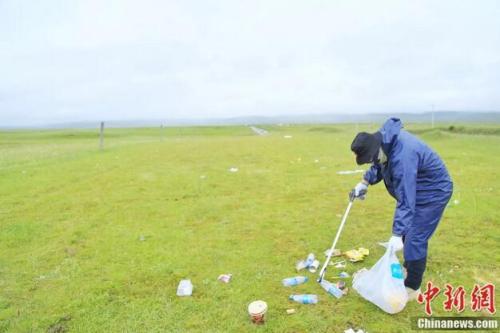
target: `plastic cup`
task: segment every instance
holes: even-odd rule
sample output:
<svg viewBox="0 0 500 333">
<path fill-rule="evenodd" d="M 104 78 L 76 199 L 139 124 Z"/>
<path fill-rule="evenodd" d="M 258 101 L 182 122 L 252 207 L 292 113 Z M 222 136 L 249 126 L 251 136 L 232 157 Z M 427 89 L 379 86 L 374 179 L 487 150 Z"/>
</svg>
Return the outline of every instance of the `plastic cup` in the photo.
<svg viewBox="0 0 500 333">
<path fill-rule="evenodd" d="M 302 261 L 298 261 L 296 264 L 296 270 L 299 271 L 307 267 L 307 266 L 304 260 L 300 260 Z"/>
<path fill-rule="evenodd" d="M 320 263 L 318 260 L 314 260 L 312 264 L 310 265 L 309 270 L 311 273 L 315 273 L 319 267 Z"/>
<path fill-rule="evenodd" d="M 265 314 L 267 311 L 267 303 L 263 301 L 259 300 L 253 302 L 249 304 L 248 308 L 248 312 L 250 316 L 252 322 L 256 324 L 263 324 L 265 320 Z"/>
</svg>

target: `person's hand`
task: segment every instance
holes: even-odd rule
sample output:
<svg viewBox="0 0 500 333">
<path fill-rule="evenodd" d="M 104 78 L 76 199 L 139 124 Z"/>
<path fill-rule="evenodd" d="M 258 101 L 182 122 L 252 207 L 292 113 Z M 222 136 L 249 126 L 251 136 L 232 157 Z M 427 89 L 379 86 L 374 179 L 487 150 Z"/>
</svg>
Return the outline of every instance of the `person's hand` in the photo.
<svg viewBox="0 0 500 333">
<path fill-rule="evenodd" d="M 403 245 L 402 238 L 401 236 L 395 236 L 393 235 L 389 240 L 388 244 L 388 248 L 393 250 L 394 252 L 399 251 L 403 249 Z"/>
<path fill-rule="evenodd" d="M 367 192 L 368 186 L 365 182 L 361 181 L 363 182 L 358 183 L 350 193 L 350 198 L 352 199 L 357 198 L 362 200 L 365 199 L 365 196 Z"/>
</svg>

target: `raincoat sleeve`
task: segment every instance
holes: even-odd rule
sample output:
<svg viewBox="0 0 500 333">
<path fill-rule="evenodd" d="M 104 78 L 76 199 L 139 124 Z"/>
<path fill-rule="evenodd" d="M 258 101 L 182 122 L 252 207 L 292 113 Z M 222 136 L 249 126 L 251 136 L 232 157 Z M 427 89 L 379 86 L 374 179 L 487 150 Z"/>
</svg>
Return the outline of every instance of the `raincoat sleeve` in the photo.
<svg viewBox="0 0 500 333">
<path fill-rule="evenodd" d="M 380 169 L 380 166 L 376 165 L 372 165 L 365 173 L 364 175 L 364 179 L 371 185 L 373 185 L 381 181 L 382 179 L 382 173 Z"/>
<path fill-rule="evenodd" d="M 408 228 L 412 225 L 415 213 L 416 197 L 416 188 L 418 165 L 418 155 L 414 152 L 408 152 L 410 153 L 401 154 L 400 158 L 395 159 L 392 164 L 392 172 L 394 188 L 397 200 L 397 204 L 394 216 L 393 226 L 392 230 L 394 235 L 402 236 L 407 234 Z"/>
</svg>

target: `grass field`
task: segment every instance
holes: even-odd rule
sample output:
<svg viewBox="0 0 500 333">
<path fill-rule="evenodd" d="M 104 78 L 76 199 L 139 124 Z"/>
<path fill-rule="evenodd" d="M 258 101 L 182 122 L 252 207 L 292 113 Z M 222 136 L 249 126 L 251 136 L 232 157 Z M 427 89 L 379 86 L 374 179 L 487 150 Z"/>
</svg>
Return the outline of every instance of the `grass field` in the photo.
<svg viewBox="0 0 500 333">
<path fill-rule="evenodd" d="M 295 275 L 295 262 L 313 252 L 323 260 L 322 252 L 330 246 L 347 203 L 347 192 L 359 181 L 361 174 L 338 175 L 336 171 L 357 169 L 349 147 L 355 132 L 355 125 L 264 126 L 269 136 L 257 136 L 247 127 L 166 128 L 162 140 L 157 129 L 106 129 L 105 150 L 98 151 L 98 130 L 22 131 L 0 132 L 0 332 L 323 332 L 342 332 L 351 325 L 373 332 L 410 332 L 411 317 L 424 315 L 423 306 L 414 302 L 398 315 L 385 314 L 352 291 L 340 301 L 328 295 L 313 281 L 294 288 L 282 288 L 281 279 Z M 500 243 L 499 185 L 500 141 L 498 126 L 486 125 L 477 128 L 430 129 L 411 124 L 406 127 L 413 130 L 441 155 L 449 169 L 455 184 L 454 196 L 430 245 L 428 268 L 424 281 L 431 280 L 441 288 L 447 283 L 464 286 L 469 294 L 474 284 L 499 283 Z M 355 203 L 339 243 L 342 250 L 366 246 L 371 252 L 365 262 L 349 264 L 346 270 L 351 273 L 374 264 L 384 252 L 377 243 L 390 237 L 394 202 L 381 184 L 370 189 L 367 200 Z M 266 325 L 256 326 L 250 323 L 246 310 L 248 303 L 258 299 L 265 300 L 269 306 Z M 291 293 L 317 293 L 320 299 L 318 305 L 300 305 L 287 300 Z M 180 298 L 175 295 L 178 281 L 189 277 L 194 285 L 193 297 Z M 441 304 L 445 299 L 442 293 L 432 305 L 436 315 L 447 315 Z M 228 285 L 215 280 L 221 273 L 233 273 L 233 279 Z M 376 130 L 376 125 L 360 125 L 359 130 Z M 286 315 L 287 308 L 298 309 L 295 315 Z M 478 315 L 467 308 L 463 315 Z M 237 167 L 239 172 L 228 172 L 230 167 Z M 329 268 L 330 277 L 336 269 Z"/>
</svg>

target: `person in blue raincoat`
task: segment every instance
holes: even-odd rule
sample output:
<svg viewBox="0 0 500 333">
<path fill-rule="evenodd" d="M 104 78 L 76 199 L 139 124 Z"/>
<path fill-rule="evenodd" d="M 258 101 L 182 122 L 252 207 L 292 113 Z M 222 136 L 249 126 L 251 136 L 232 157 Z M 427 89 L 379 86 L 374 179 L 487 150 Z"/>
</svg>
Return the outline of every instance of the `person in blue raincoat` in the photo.
<svg viewBox="0 0 500 333">
<path fill-rule="evenodd" d="M 365 173 L 362 181 L 355 186 L 351 193 L 352 197 L 364 197 L 369 185 L 373 185 L 383 180 L 390 195 L 396 199 L 397 203 L 394 215 L 392 230 L 392 236 L 389 241 L 389 246 L 396 250 L 403 249 L 406 272 L 405 284 L 410 299 L 415 299 L 418 295 L 426 265 L 428 242 L 436 229 L 445 208 L 452 195 L 453 183 L 443 162 L 439 156 L 421 140 L 403 129 L 401 121 L 396 118 L 389 118 L 380 130 L 372 134 L 364 132 L 358 133 L 351 144 L 351 150 L 356 154 L 356 161 L 358 165 L 372 163 L 371 167 Z"/>
</svg>

